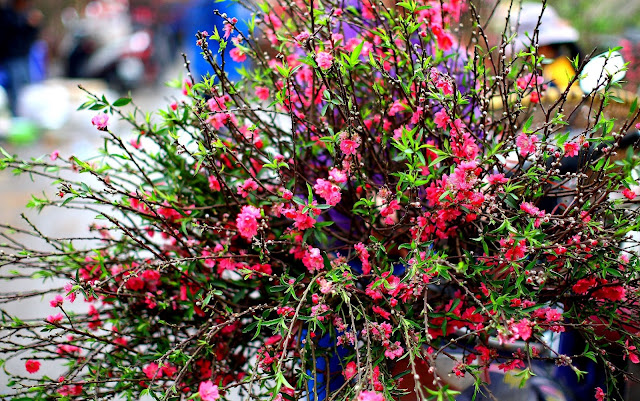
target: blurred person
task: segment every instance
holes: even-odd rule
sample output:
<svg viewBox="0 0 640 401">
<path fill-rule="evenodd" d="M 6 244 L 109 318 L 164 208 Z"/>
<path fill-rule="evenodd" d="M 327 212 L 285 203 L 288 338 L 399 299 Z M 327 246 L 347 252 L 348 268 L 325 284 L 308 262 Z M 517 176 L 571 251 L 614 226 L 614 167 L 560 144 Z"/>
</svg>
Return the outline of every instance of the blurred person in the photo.
<svg viewBox="0 0 640 401">
<path fill-rule="evenodd" d="M 3 85 L 7 92 L 10 110 L 13 116 L 16 116 L 17 100 L 20 90 L 31 81 L 30 64 L 29 58 L 31 49 L 37 38 L 43 17 L 42 13 L 33 7 L 31 0 L 11 0 L 0 9 L 0 66 L 7 76 Z"/>
</svg>

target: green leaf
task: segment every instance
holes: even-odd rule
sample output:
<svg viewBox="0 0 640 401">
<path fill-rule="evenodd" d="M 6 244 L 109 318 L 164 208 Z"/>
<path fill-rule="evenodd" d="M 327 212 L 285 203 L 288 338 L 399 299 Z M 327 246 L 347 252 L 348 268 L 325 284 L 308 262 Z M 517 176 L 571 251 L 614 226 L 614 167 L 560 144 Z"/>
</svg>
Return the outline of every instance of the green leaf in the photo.
<svg viewBox="0 0 640 401">
<path fill-rule="evenodd" d="M 5 149 L 0 146 L 0 153 L 2 153 L 8 161 L 13 161 L 15 158 L 8 153 Z"/>
<path fill-rule="evenodd" d="M 133 100 L 130 98 L 124 97 L 116 100 L 113 104 L 113 106 L 118 107 L 124 106 L 130 103 Z"/>
<path fill-rule="evenodd" d="M 75 156 L 72 156 L 72 160 L 81 167 L 82 167 L 84 171 L 91 171 L 93 170 L 89 164 L 83 161 L 82 161 Z"/>
<path fill-rule="evenodd" d="M 356 47 L 353 51 L 350 56 L 350 62 L 351 66 L 355 66 L 359 61 L 359 57 L 361 53 L 364 44 L 364 40 L 362 40 Z"/>
<path fill-rule="evenodd" d="M 531 115 L 529 119 L 524 124 L 522 129 L 524 133 L 528 133 L 530 132 L 529 130 L 531 126 L 533 121 L 534 115 Z"/>
</svg>

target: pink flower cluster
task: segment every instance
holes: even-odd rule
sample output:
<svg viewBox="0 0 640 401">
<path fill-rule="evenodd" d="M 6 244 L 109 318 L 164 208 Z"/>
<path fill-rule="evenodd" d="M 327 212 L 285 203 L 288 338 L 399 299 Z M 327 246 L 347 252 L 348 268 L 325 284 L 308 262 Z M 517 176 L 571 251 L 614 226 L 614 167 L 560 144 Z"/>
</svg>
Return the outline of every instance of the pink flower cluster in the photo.
<svg viewBox="0 0 640 401">
<path fill-rule="evenodd" d="M 365 245 L 361 242 L 357 243 L 354 247 L 362 263 L 362 273 L 366 275 L 370 274 L 371 270 L 371 266 L 369 260 L 369 252 Z"/>
<path fill-rule="evenodd" d="M 259 208 L 249 205 L 247 205 L 242 207 L 241 213 L 238 214 L 236 221 L 236 226 L 241 236 L 247 239 L 250 239 L 257 235 L 258 229 L 258 221 L 261 217 L 261 211 Z"/>
<path fill-rule="evenodd" d="M 244 198 L 248 197 L 250 192 L 256 191 L 258 189 L 258 185 L 255 180 L 251 179 L 246 179 L 242 184 L 238 185 L 237 192 L 240 195 Z"/>
<path fill-rule="evenodd" d="M 200 397 L 202 401 L 217 401 L 220 397 L 218 386 L 213 384 L 210 380 L 200 383 L 198 391 Z"/>
<path fill-rule="evenodd" d="M 536 152 L 536 145 L 539 141 L 538 137 L 534 135 L 528 135 L 522 131 L 516 139 L 516 144 L 522 157 L 525 157 Z"/>
<path fill-rule="evenodd" d="M 331 68 L 333 60 L 333 56 L 330 53 L 326 52 L 318 52 L 316 56 L 316 61 L 318 65 L 321 69 L 327 70 L 327 69 Z"/>
<path fill-rule="evenodd" d="M 325 200 L 327 204 L 334 206 L 340 202 L 341 198 L 341 192 L 340 188 L 329 181 L 324 179 L 318 179 L 316 183 L 313 188 L 318 195 Z"/>
<path fill-rule="evenodd" d="M 109 117 L 106 113 L 100 113 L 98 114 L 92 118 L 91 123 L 99 130 L 105 131 L 107 128 Z"/>
<path fill-rule="evenodd" d="M 324 269 L 324 260 L 319 249 L 312 247 L 305 251 L 302 261 L 304 265 L 308 270 L 312 274 L 317 271 Z"/>
</svg>

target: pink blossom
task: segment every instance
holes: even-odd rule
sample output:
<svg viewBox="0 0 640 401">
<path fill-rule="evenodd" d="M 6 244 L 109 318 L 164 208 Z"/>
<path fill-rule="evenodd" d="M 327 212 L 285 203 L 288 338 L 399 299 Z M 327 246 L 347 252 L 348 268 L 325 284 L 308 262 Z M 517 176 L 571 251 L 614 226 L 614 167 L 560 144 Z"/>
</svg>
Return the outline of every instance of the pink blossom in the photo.
<svg viewBox="0 0 640 401">
<path fill-rule="evenodd" d="M 53 150 L 50 156 L 50 160 L 53 161 L 57 160 L 60 154 L 58 150 Z"/>
<path fill-rule="evenodd" d="M 219 389 L 217 385 L 215 385 L 210 381 L 201 382 L 199 386 L 199 395 L 202 401 L 215 401 L 220 398 Z"/>
<path fill-rule="evenodd" d="M 49 315 L 46 319 L 46 321 L 53 324 L 54 323 L 59 323 L 63 320 L 64 316 L 62 313 L 58 313 L 57 315 Z"/>
<path fill-rule="evenodd" d="M 162 372 L 163 371 L 159 370 L 159 366 L 156 362 L 152 362 L 143 368 L 143 372 L 148 379 L 153 379 L 158 378 L 162 376 Z"/>
<path fill-rule="evenodd" d="M 459 190 L 466 191 L 472 190 L 474 186 L 477 181 L 477 177 L 474 173 L 470 171 L 466 171 L 458 166 L 450 177 L 443 176 L 443 178 L 447 178 L 447 183 L 449 187 L 455 190 Z"/>
<path fill-rule="evenodd" d="M 521 77 L 516 80 L 516 84 L 519 89 L 523 90 L 527 88 L 528 87 L 535 87 L 538 85 L 542 85 L 544 82 L 544 78 L 541 76 L 534 77 L 534 75 L 530 73 L 525 76 Z"/>
<path fill-rule="evenodd" d="M 354 140 L 350 139 L 343 139 L 340 143 L 340 148 L 342 152 L 346 155 L 356 154 L 356 150 L 360 145 L 359 141 Z"/>
<path fill-rule="evenodd" d="M 413 114 L 410 121 L 411 124 L 418 124 L 418 123 L 422 117 L 423 113 L 424 113 L 424 109 L 422 106 L 418 106 L 416 110 Z"/>
<path fill-rule="evenodd" d="M 391 313 L 378 306 L 374 305 L 372 308 L 373 312 L 382 317 L 383 319 L 388 320 L 390 319 L 391 315 Z"/>
<path fill-rule="evenodd" d="M 56 351 L 58 355 L 79 355 L 81 351 L 80 347 L 68 344 L 59 344 Z"/>
<path fill-rule="evenodd" d="M 208 179 L 209 186 L 210 190 L 217 192 L 218 192 L 221 190 L 221 186 L 218 180 L 215 176 L 209 176 Z"/>
<path fill-rule="evenodd" d="M 404 103 L 400 101 L 395 101 L 392 105 L 390 109 L 388 114 L 391 116 L 395 116 L 398 113 L 405 111 L 406 107 L 405 103 Z"/>
<path fill-rule="evenodd" d="M 268 99 L 270 95 L 269 90 L 267 87 L 263 87 L 259 86 L 255 88 L 255 93 L 256 95 L 259 99 L 264 101 Z"/>
<path fill-rule="evenodd" d="M 311 316 L 316 316 L 319 321 L 323 321 L 326 317 L 327 316 L 321 316 L 329 310 L 329 306 L 325 304 L 318 304 L 320 305 L 316 305 L 311 308 Z"/>
<path fill-rule="evenodd" d="M 487 177 L 488 182 L 492 185 L 501 184 L 508 182 L 508 179 L 501 173 L 494 173 L 496 174 L 492 174 Z"/>
<path fill-rule="evenodd" d="M 366 275 L 368 275 L 369 274 L 371 270 L 371 266 L 369 260 L 369 252 L 365 245 L 361 242 L 354 245 L 354 248 L 357 252 L 362 263 L 362 273 Z"/>
<path fill-rule="evenodd" d="M 450 32 L 445 31 L 439 26 L 432 26 L 432 31 L 436 37 L 436 39 L 438 46 L 442 51 L 446 51 L 450 50 L 453 45 L 453 37 Z"/>
<path fill-rule="evenodd" d="M 564 320 L 563 316 L 561 311 L 557 309 L 552 309 L 550 308 L 546 311 L 545 316 L 548 322 L 560 322 Z"/>
<path fill-rule="evenodd" d="M 210 124 L 216 129 L 220 129 L 222 127 L 227 124 L 237 125 L 237 120 L 235 114 L 229 113 L 215 113 L 209 116 L 206 121 Z"/>
<path fill-rule="evenodd" d="M 224 34 L 224 38 L 227 39 L 228 39 L 233 31 L 234 27 L 230 24 L 225 21 L 223 28 Z"/>
<path fill-rule="evenodd" d="M 452 95 L 453 93 L 453 86 L 451 82 L 447 79 L 442 79 L 436 83 L 436 87 L 442 91 L 444 95 Z"/>
<path fill-rule="evenodd" d="M 189 91 L 193 85 L 193 84 L 189 78 L 185 78 L 183 81 L 182 90 L 183 95 L 188 95 Z"/>
<path fill-rule="evenodd" d="M 142 145 L 139 139 L 135 138 L 132 138 L 129 143 L 134 148 L 138 150 L 142 147 Z"/>
<path fill-rule="evenodd" d="M 385 401 L 383 394 L 371 391 L 362 391 L 358 396 L 357 401 Z"/>
<path fill-rule="evenodd" d="M 519 149 L 521 156 L 525 157 L 530 154 L 536 152 L 536 144 L 539 140 L 537 136 L 533 135 L 528 135 L 523 132 L 518 136 L 516 140 L 516 144 Z"/>
<path fill-rule="evenodd" d="M 540 98 L 541 98 L 540 92 L 534 90 L 530 95 L 529 99 L 531 103 L 532 103 L 536 104 L 540 102 Z"/>
<path fill-rule="evenodd" d="M 387 348 L 385 352 L 385 356 L 390 359 L 400 358 L 403 354 L 404 350 L 401 346 L 399 341 L 395 341 L 397 342 L 390 344 Z"/>
<path fill-rule="evenodd" d="M 336 168 L 334 168 L 330 170 L 329 175 L 330 180 L 331 180 L 336 183 L 343 183 L 347 181 L 347 174 L 343 171 Z"/>
<path fill-rule="evenodd" d="M 109 117 L 106 113 L 100 113 L 98 114 L 92 118 L 91 123 L 99 130 L 107 130 L 107 128 Z"/>
<path fill-rule="evenodd" d="M 217 111 L 222 111 L 227 110 L 227 104 L 230 100 L 230 99 L 229 95 L 225 95 L 221 96 L 216 96 L 212 97 L 207 101 L 207 105 L 210 111 L 214 112 Z"/>
<path fill-rule="evenodd" d="M 330 293 L 333 289 L 333 285 L 332 282 L 327 280 L 323 278 L 319 278 L 317 281 L 320 287 L 320 291 L 322 294 L 326 294 Z"/>
<path fill-rule="evenodd" d="M 640 363 L 640 358 L 637 352 L 637 347 L 633 345 L 629 346 L 628 343 L 628 338 L 625 342 L 625 346 L 627 349 L 627 353 L 631 362 L 635 364 L 636 364 Z M 626 356 L 624 356 L 623 359 L 626 359 Z"/>
<path fill-rule="evenodd" d="M 72 303 L 75 301 L 76 297 L 76 295 L 74 291 L 73 290 L 73 283 L 68 283 L 64 285 L 64 290 L 67 294 L 65 298 L 71 302 Z"/>
<path fill-rule="evenodd" d="M 236 225 L 241 236 L 247 239 L 251 239 L 257 234 L 258 230 L 258 223 L 257 219 L 261 218 L 261 213 L 260 209 L 250 205 L 242 206 L 242 211 L 238 216 L 236 220 Z"/>
<path fill-rule="evenodd" d="M 258 184 L 252 179 L 246 179 L 242 184 L 238 186 L 237 191 L 238 194 L 245 198 L 249 195 L 249 192 L 254 191 L 258 189 Z"/>
<path fill-rule="evenodd" d="M 511 325 L 510 328 L 513 334 L 513 340 L 516 340 L 518 338 L 522 338 L 522 340 L 527 341 L 531 337 L 532 333 L 532 322 L 527 319 L 523 319 L 519 322 Z"/>
<path fill-rule="evenodd" d="M 617 285 L 615 286 L 604 286 L 600 288 L 593 293 L 593 297 L 599 299 L 604 300 L 608 300 L 613 302 L 623 300 L 626 295 L 626 290 L 621 286 Z"/>
<path fill-rule="evenodd" d="M 352 361 L 347 364 L 343 373 L 344 376 L 347 381 L 351 380 L 357 373 L 357 366 L 355 362 Z"/>
<path fill-rule="evenodd" d="M 443 129 L 447 127 L 451 120 L 445 109 L 441 109 L 440 111 L 436 112 L 434 117 L 434 121 L 437 127 Z"/>
<path fill-rule="evenodd" d="M 543 210 L 542 213 L 539 208 L 528 202 L 522 202 L 519 208 L 532 216 L 537 216 L 544 215 L 544 214 Z"/>
<path fill-rule="evenodd" d="M 628 188 L 624 188 L 626 189 L 623 189 L 622 193 L 627 199 L 632 200 L 636 197 L 636 193 Z"/>
<path fill-rule="evenodd" d="M 513 261 L 521 259 L 525 257 L 527 251 L 526 238 L 516 242 L 513 238 L 505 239 L 504 238 L 499 240 L 499 242 L 503 250 L 505 256 L 508 260 Z"/>
<path fill-rule="evenodd" d="M 27 372 L 32 374 L 38 372 L 40 368 L 41 364 L 39 361 L 34 360 L 30 359 L 25 362 L 25 367 L 27 371 Z"/>
<path fill-rule="evenodd" d="M 144 281 L 140 278 L 136 276 L 133 276 L 129 275 L 125 284 L 126 288 L 132 291 L 138 291 L 143 289 L 144 287 Z"/>
<path fill-rule="evenodd" d="M 78 396 L 82 394 L 82 385 L 78 384 L 79 385 L 65 385 L 60 387 L 57 391 L 58 394 L 62 396 Z"/>
<path fill-rule="evenodd" d="M 319 67 L 326 70 L 330 68 L 332 64 L 333 58 L 333 57 L 330 53 L 326 52 L 318 52 L 316 56 L 316 61 Z"/>
<path fill-rule="evenodd" d="M 234 259 L 226 258 L 219 261 L 217 272 L 220 275 L 224 273 L 226 271 L 235 271 L 237 267 L 237 263 L 232 260 Z"/>
<path fill-rule="evenodd" d="M 596 388 L 595 397 L 596 401 L 604 401 L 605 399 L 605 392 L 599 387 Z"/>
<path fill-rule="evenodd" d="M 324 261 L 319 249 L 317 248 L 309 248 L 305 253 L 302 259 L 303 264 L 306 266 L 310 273 L 314 273 L 316 271 L 322 270 L 324 267 Z"/>
<path fill-rule="evenodd" d="M 573 142 L 569 142 L 564 144 L 564 151 L 566 156 L 568 157 L 572 157 L 577 156 L 579 152 L 580 146 L 578 143 Z"/>
<path fill-rule="evenodd" d="M 56 295 L 53 300 L 50 301 L 50 306 L 54 308 L 60 307 L 63 305 L 64 301 L 62 295 Z"/>
<path fill-rule="evenodd" d="M 586 294 L 589 290 L 597 285 L 597 282 L 595 278 L 590 278 L 586 279 L 581 279 L 576 282 L 577 283 L 573 285 L 572 290 L 577 294 Z"/>
<path fill-rule="evenodd" d="M 324 179 L 318 179 L 314 187 L 315 192 L 326 201 L 327 204 L 334 206 L 340 202 L 341 198 L 341 191 L 339 187 L 333 184 L 329 181 Z"/>
<path fill-rule="evenodd" d="M 236 47 L 234 47 L 229 53 L 233 61 L 240 63 L 245 61 L 246 59 L 246 55 L 243 51 Z"/>
<path fill-rule="evenodd" d="M 461 138 L 455 133 L 460 131 L 462 129 L 457 126 L 451 132 L 452 137 L 457 139 L 451 143 L 452 149 L 456 157 L 464 159 L 472 160 L 477 158 L 480 150 L 473 137 L 469 132 L 463 132 Z"/>
<path fill-rule="evenodd" d="M 400 209 L 399 202 L 395 199 L 392 200 L 392 201 L 387 204 L 383 206 L 380 212 L 381 216 L 386 218 L 384 220 L 385 224 L 393 224 L 394 222 L 394 215 L 396 211 Z"/>
<path fill-rule="evenodd" d="M 294 226 L 299 230 L 305 230 L 313 227 L 316 221 L 316 220 L 307 213 L 302 213 L 302 206 L 299 210 L 294 212 L 294 217 L 293 217 L 295 221 Z"/>
<path fill-rule="evenodd" d="M 168 363 L 165 363 L 161 368 L 162 372 L 168 377 L 170 378 L 175 375 L 176 372 L 177 374 L 177 368 L 174 366 Z"/>
<path fill-rule="evenodd" d="M 294 37 L 296 41 L 301 43 L 307 40 L 310 36 L 311 35 L 307 32 L 303 32 Z"/>
<path fill-rule="evenodd" d="M 286 189 L 284 191 L 283 189 L 282 195 L 283 199 L 288 200 L 292 200 L 293 198 L 293 194 L 290 190 Z"/>
<path fill-rule="evenodd" d="M 497 367 L 501 370 L 505 371 L 505 372 L 517 369 L 521 369 L 525 367 L 524 363 L 522 360 L 518 359 L 513 359 L 515 360 L 504 362 Z"/>
</svg>

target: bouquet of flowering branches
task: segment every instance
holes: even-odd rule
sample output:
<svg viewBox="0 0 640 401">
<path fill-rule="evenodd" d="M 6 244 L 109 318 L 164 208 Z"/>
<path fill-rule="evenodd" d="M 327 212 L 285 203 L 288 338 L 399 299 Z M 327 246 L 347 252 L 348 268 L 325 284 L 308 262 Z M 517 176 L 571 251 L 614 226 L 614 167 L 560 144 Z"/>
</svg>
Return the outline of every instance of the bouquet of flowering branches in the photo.
<svg viewBox="0 0 640 401">
<path fill-rule="evenodd" d="M 329 400 L 453 399 L 461 388 L 452 377 L 470 379 L 473 391 L 486 395 L 489 368 L 515 372 L 522 386 L 534 375 L 535 360 L 551 361 L 584 375 L 577 362 L 589 358 L 604 367 L 609 387 L 599 388 L 596 396 L 615 395 L 625 371 L 611 360 L 639 361 L 638 260 L 630 233 L 640 225 L 634 202 L 638 162 L 628 138 L 639 112 L 635 102 L 625 109 L 629 119 L 606 119 L 604 109 L 617 100 L 615 84 L 604 72 L 601 86 L 577 102 L 588 123 L 570 131 L 572 111 L 564 108 L 571 88 L 548 100 L 534 36 L 530 46 L 511 57 L 504 56 L 515 39 L 506 33 L 494 49 L 483 29 L 485 22 L 476 4 L 457 1 L 358 2 L 290 0 L 279 5 L 259 4 L 245 30 L 234 16 L 216 13 L 226 23 L 224 31 L 202 32 L 196 38 L 216 74 L 198 82 L 190 76 L 180 84 L 186 97 L 149 117 L 124 98 L 113 101 L 92 93 L 81 108 L 98 112 L 92 123 L 106 136 L 99 158 L 86 161 L 73 156 L 23 161 L 4 152 L 0 169 L 49 177 L 59 193 L 55 199 L 34 197 L 29 206 L 92 210 L 100 221 L 87 238 L 59 239 L 43 235 L 35 228 L 4 227 L 3 278 L 41 277 L 65 281 L 64 288 L 50 291 L 51 315 L 42 320 L 26 320 L 2 310 L 2 344 L 8 358 L 24 360 L 23 370 L 8 371 L 13 399 L 138 399 L 146 394 L 157 399 L 306 399 Z M 583 342 L 579 354 L 563 354 L 550 340 L 569 331 Z M 240 83 L 228 80 L 229 60 L 213 49 L 229 47 L 235 63 L 245 63 Z M 127 141 L 109 125 L 116 117 L 129 123 L 135 139 Z M 49 248 L 36 249 L 21 242 L 15 233 L 45 239 Z M 41 376 L 41 363 L 59 366 L 60 377 Z M 35 294 L 12 293 L 4 299 L 18 300 Z M 575 59 L 576 83 L 585 63 Z M 450 359 L 449 369 L 436 366 L 441 359 Z M 85 302 L 89 308 L 79 313 L 75 305 Z"/>
</svg>

